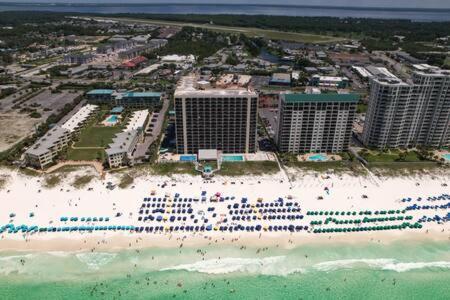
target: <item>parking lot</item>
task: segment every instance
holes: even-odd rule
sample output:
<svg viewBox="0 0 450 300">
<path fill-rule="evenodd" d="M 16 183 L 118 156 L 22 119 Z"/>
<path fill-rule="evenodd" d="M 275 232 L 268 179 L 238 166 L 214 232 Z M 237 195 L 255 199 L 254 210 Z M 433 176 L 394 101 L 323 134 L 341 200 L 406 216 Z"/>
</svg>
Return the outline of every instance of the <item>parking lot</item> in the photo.
<svg viewBox="0 0 450 300">
<path fill-rule="evenodd" d="M 34 132 L 36 126 L 46 121 L 51 114 L 56 114 L 60 112 L 66 104 L 70 103 L 82 93 L 80 91 L 74 92 L 64 91 L 60 93 L 52 93 L 47 89 L 21 104 L 17 108 L 16 104 L 19 102 L 14 103 L 14 97 L 8 97 L 1 100 L 0 115 L 0 152 L 8 149 L 24 138 L 30 135 Z M 38 113 L 37 117 L 33 118 L 29 116 L 31 111 L 34 111 Z"/>
</svg>

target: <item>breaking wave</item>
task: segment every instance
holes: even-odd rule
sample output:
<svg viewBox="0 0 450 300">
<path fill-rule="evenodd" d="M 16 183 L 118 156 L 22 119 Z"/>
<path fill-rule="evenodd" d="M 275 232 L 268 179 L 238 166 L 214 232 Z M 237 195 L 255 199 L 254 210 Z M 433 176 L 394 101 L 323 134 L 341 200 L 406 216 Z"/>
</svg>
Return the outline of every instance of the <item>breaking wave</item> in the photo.
<svg viewBox="0 0 450 300">
<path fill-rule="evenodd" d="M 162 269 L 159 271 L 177 270 L 181 270 L 211 274 L 224 274 L 238 272 L 267 275 L 286 276 L 295 273 L 300 273 L 304 271 L 302 268 L 293 267 L 285 263 L 285 256 L 273 256 L 275 257 L 257 258 L 231 258 L 213 259 L 195 262 L 191 264 L 183 264 Z"/>
<path fill-rule="evenodd" d="M 359 266 L 366 266 L 370 268 L 376 269 L 393 271 L 398 272 L 404 272 L 412 270 L 422 269 L 427 268 L 437 268 L 450 269 L 450 262 L 446 261 L 417 262 L 400 262 L 393 259 L 353 259 L 330 261 L 319 263 L 313 266 L 316 270 L 323 271 L 333 271 L 341 269 L 350 269 Z"/>
<path fill-rule="evenodd" d="M 309 271 L 313 271 L 330 272 L 344 269 L 365 268 L 398 272 L 403 272 L 420 269 L 431 268 L 450 269 L 450 261 L 414 262 L 401 262 L 394 259 L 387 258 L 375 259 L 351 259 L 328 261 L 318 263 L 308 267 L 299 265 L 291 261 L 287 261 L 285 256 L 274 256 L 276 257 L 258 258 L 231 258 L 213 259 L 163 268 L 159 271 L 178 270 L 211 274 L 223 274 L 239 272 L 244 273 L 267 275 L 284 276 L 296 273 L 305 273 Z"/>
<path fill-rule="evenodd" d="M 79 253 L 75 255 L 78 259 L 78 260 L 87 265 L 89 269 L 96 270 L 112 261 L 117 255 L 116 253 L 104 253 L 99 252 L 95 253 Z"/>
</svg>

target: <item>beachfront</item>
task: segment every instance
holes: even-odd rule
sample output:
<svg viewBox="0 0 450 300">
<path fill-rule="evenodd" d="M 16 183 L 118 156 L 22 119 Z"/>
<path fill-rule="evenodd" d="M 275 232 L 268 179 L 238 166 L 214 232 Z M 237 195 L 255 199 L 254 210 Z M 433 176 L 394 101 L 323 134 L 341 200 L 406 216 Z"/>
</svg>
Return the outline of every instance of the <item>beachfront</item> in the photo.
<svg viewBox="0 0 450 300">
<path fill-rule="evenodd" d="M 195 177 L 184 175 L 170 177 L 152 176 L 142 176 L 135 179 L 133 185 L 125 189 L 113 188 L 118 182 L 118 175 L 110 174 L 103 180 L 95 179 L 82 188 L 77 189 L 71 186 L 71 179 L 87 171 L 83 170 L 65 175 L 65 179 L 56 187 L 44 188 L 43 177 L 29 177 L 14 171 L 4 170 L 3 176 L 6 180 L 0 192 L 0 225 L 2 249 L 91 250 L 95 248 L 111 249 L 133 247 L 178 247 L 182 245 L 194 246 L 215 243 L 241 243 L 256 246 L 260 245 L 293 247 L 298 244 L 326 240 L 340 241 L 377 240 L 381 242 L 402 239 L 416 239 L 424 237 L 443 240 L 449 238 L 450 191 L 447 185 L 449 175 L 389 178 L 306 174 L 290 182 L 282 172 L 271 176 L 225 178 L 217 177 L 211 181 L 205 181 L 199 176 Z"/>
</svg>

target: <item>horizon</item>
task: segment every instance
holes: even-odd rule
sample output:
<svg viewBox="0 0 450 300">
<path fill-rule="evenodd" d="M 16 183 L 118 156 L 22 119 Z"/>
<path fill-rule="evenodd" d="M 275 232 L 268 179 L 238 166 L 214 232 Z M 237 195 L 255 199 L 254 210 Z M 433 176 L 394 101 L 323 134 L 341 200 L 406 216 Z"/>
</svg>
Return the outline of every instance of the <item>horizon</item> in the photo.
<svg viewBox="0 0 450 300">
<path fill-rule="evenodd" d="M 246 1 L 242 0 L 220 0 L 216 1 L 206 0 L 190 0 L 186 1 L 174 0 L 168 0 L 164 1 L 160 0 L 133 0 L 129 3 L 124 3 L 120 0 L 93 1 L 79 0 L 18 0 L 14 1 L 8 0 L 0 0 L 0 3 L 29 4 L 43 3 L 46 4 L 166 4 L 170 5 L 177 4 L 193 4 L 212 5 L 216 4 L 227 5 L 268 5 L 281 6 L 279 5 L 304 6 L 333 7 L 377 8 L 394 8 L 417 9 L 450 9 L 450 3 L 445 0 L 433 0 L 425 2 L 418 0 L 399 0 L 394 3 L 389 0 L 362 0 L 357 3 L 350 0 L 334 0 L 332 4 L 331 2 L 326 0 L 286 0 L 281 4 L 275 3 L 271 0 L 250 0 Z"/>
</svg>

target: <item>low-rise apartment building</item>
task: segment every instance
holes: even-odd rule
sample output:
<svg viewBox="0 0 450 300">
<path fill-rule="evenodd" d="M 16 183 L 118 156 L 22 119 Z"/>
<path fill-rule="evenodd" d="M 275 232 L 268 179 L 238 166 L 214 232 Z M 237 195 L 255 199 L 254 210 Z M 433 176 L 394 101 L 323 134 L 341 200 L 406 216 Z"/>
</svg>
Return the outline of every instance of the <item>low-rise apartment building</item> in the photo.
<svg viewBox="0 0 450 300">
<path fill-rule="evenodd" d="M 142 110 L 138 111 L 134 111 L 123 132 L 117 134 L 106 150 L 106 152 L 108 159 L 108 163 L 111 168 L 115 168 L 124 165 L 132 165 L 134 162 L 134 153 L 139 142 L 143 140 L 144 136 L 144 132 L 149 119 L 149 114 L 148 110 Z"/>
<path fill-rule="evenodd" d="M 30 148 L 25 151 L 25 161 L 27 164 L 36 168 L 42 169 L 51 164 L 60 151 L 67 147 L 74 137 L 78 134 L 81 129 L 90 119 L 95 113 L 98 107 L 95 105 L 88 105 L 83 107 L 65 122 L 61 126 L 57 125 L 52 128 L 43 136 L 36 141 Z"/>
<path fill-rule="evenodd" d="M 158 92 L 117 92 L 113 90 L 107 89 L 90 90 L 86 95 L 89 103 L 94 104 L 106 104 L 114 106 L 122 106 L 126 108 L 136 109 L 153 108 L 157 107 L 161 105 L 161 98 L 162 94 Z"/>
</svg>

